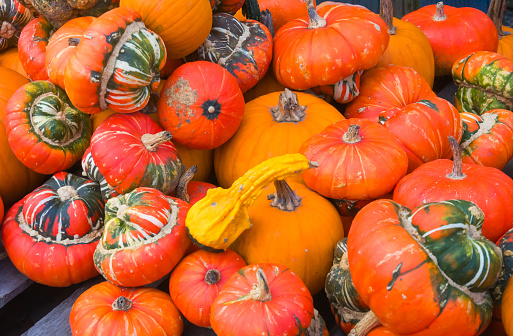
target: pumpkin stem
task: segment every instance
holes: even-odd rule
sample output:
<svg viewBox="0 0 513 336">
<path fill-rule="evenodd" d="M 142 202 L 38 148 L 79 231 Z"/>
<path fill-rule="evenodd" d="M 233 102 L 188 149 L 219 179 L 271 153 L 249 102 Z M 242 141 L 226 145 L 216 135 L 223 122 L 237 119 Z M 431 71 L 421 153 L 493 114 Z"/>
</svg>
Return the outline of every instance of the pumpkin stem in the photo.
<svg viewBox="0 0 513 336">
<path fill-rule="evenodd" d="M 308 10 L 309 24 L 308 29 L 313 29 L 322 28 L 326 27 L 327 24 L 325 19 L 318 14 L 316 10 L 314 5 L 313 0 L 306 0 L 307 10 Z"/>
<path fill-rule="evenodd" d="M 433 18 L 435 22 L 436 21 L 442 21 L 446 19 L 446 16 L 444 12 L 444 5 L 442 1 L 441 1 L 436 4 L 436 12 Z"/>
<path fill-rule="evenodd" d="M 176 196 L 180 199 L 188 203 L 190 202 L 190 198 L 187 192 L 187 188 L 189 183 L 197 172 L 197 166 L 193 165 L 183 173 L 175 190 Z"/>
<path fill-rule="evenodd" d="M 64 202 L 69 200 L 75 197 L 78 197 L 78 193 L 76 189 L 72 186 L 67 185 L 60 187 L 57 191 L 57 193 L 61 202 Z"/>
<path fill-rule="evenodd" d="M 314 309 L 314 314 L 310 324 L 308 328 L 307 329 L 306 335 L 313 336 L 322 336 L 323 334 L 323 325 L 325 324 L 323 319 L 322 318 L 322 317 L 316 309 Z"/>
<path fill-rule="evenodd" d="M 67 121 L 66 120 L 66 115 L 63 111 L 59 111 L 55 116 L 55 119 L 59 120 L 63 122 Z"/>
<path fill-rule="evenodd" d="M 368 334 L 371 330 L 380 325 L 381 325 L 381 323 L 372 311 L 368 311 L 365 315 L 356 325 L 351 331 L 348 335 L 349 336 L 364 336 Z"/>
<path fill-rule="evenodd" d="M 453 162 L 454 160 L 452 172 L 446 175 L 448 178 L 455 179 L 462 179 L 466 177 L 466 176 L 462 171 L 462 160 L 461 149 L 458 142 L 454 137 L 450 136 L 449 137 L 449 141 L 450 145 L 453 155 Z"/>
<path fill-rule="evenodd" d="M 380 3 L 380 16 L 385 22 L 387 26 L 389 35 L 395 35 L 396 33 L 396 29 L 397 29 L 393 24 L 393 5 L 391 0 L 381 0 Z"/>
<path fill-rule="evenodd" d="M 506 32 L 502 30 L 502 24 L 504 13 L 506 6 L 506 0 L 491 0 L 488 10 L 487 14 L 494 23 L 496 27 L 499 37 L 500 38 L 507 35 L 511 34 L 511 32 Z"/>
<path fill-rule="evenodd" d="M 170 132 L 168 131 L 164 131 L 154 134 L 149 134 L 149 133 L 141 135 L 141 140 L 143 144 L 148 151 L 152 152 L 156 151 L 156 150 L 159 145 L 171 140 L 172 136 Z"/>
<path fill-rule="evenodd" d="M 345 143 L 352 144 L 360 142 L 362 139 L 360 135 L 359 134 L 359 130 L 360 126 L 352 124 L 342 138 L 342 139 Z"/>
<path fill-rule="evenodd" d="M 242 7 L 242 14 L 248 19 L 257 20 L 257 22 L 260 18 L 260 13 L 261 13 L 259 5 L 257 0 L 245 0 Z"/>
<path fill-rule="evenodd" d="M 340 268 L 345 271 L 348 271 L 349 269 L 348 254 L 347 250 L 346 252 L 344 252 L 340 260 Z"/>
<path fill-rule="evenodd" d="M 272 37 L 274 37 L 275 34 L 274 27 L 272 19 L 272 14 L 267 8 L 265 11 L 261 11 L 260 14 L 260 19 L 259 21 L 268 28 Z"/>
<path fill-rule="evenodd" d="M 117 212 L 116 213 L 116 217 L 122 219 L 126 211 L 129 207 L 127 204 L 123 204 L 121 205 L 120 205 Z"/>
<path fill-rule="evenodd" d="M 14 35 L 15 31 L 16 31 L 14 27 L 10 22 L 4 21 L 3 21 L 0 27 L 0 38 L 9 39 Z"/>
<path fill-rule="evenodd" d="M 281 210 L 290 211 L 295 211 L 301 204 L 302 198 L 297 195 L 291 188 L 285 180 L 275 180 L 274 183 L 276 189 L 276 193 L 271 194 L 267 196 L 268 200 L 274 199 L 271 203 L 271 207 L 276 207 Z"/>
<path fill-rule="evenodd" d="M 82 39 L 73 37 L 68 39 L 68 45 L 71 46 L 77 46 L 80 42 L 81 40 Z"/>
<path fill-rule="evenodd" d="M 221 278 L 221 273 L 216 269 L 210 269 L 206 272 L 205 277 L 205 282 L 210 285 L 213 285 L 219 282 Z"/>
<path fill-rule="evenodd" d="M 269 286 L 268 281 L 265 274 L 262 269 L 263 268 L 258 268 L 256 274 L 258 282 L 253 284 L 251 291 L 249 293 L 249 297 L 254 300 L 263 302 L 271 300 L 272 297 Z"/>
<path fill-rule="evenodd" d="M 112 304 L 112 308 L 115 310 L 119 310 L 126 311 L 132 308 L 132 301 L 129 299 L 123 296 L 119 296 Z"/>
<path fill-rule="evenodd" d="M 280 93 L 279 97 L 279 101 L 278 105 L 271 109 L 273 116 L 275 121 L 280 122 L 296 122 L 300 121 L 304 118 L 305 114 L 306 106 L 301 106 L 298 101 L 297 94 L 293 92 L 287 88 L 285 88 L 285 91 Z"/>
</svg>

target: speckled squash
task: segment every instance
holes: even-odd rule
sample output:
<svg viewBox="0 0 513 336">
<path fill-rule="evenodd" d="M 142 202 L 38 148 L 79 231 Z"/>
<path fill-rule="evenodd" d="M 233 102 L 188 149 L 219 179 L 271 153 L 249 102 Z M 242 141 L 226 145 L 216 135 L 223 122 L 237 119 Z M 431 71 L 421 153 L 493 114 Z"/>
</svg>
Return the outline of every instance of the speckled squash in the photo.
<svg viewBox="0 0 513 336">
<path fill-rule="evenodd" d="M 228 72 L 236 78 L 242 92 L 245 92 L 256 84 L 265 75 L 271 62 L 273 45 L 272 44 L 272 36 L 266 26 L 259 22 L 254 20 L 239 21 L 234 16 L 224 13 L 220 13 L 213 16 L 213 25 L 209 35 L 203 44 L 194 52 L 185 58 L 189 61 L 205 60 L 218 64 L 228 70 Z"/>
<path fill-rule="evenodd" d="M 109 108 L 117 112 L 129 113 L 137 111 L 145 107 L 149 100 L 151 93 L 156 90 L 160 82 L 160 69 L 164 66 L 166 59 L 166 49 L 161 38 L 155 33 L 146 28 L 139 13 L 129 8 L 115 8 L 95 19 L 82 34 L 87 38 L 82 39 L 71 56 L 65 70 L 64 83 L 68 95 L 75 106 L 85 113 L 93 114 Z"/>
<path fill-rule="evenodd" d="M 46 50 L 51 36 L 54 30 L 54 28 L 46 18 L 41 16 L 30 21 L 21 32 L 19 39 L 18 48 L 19 55 L 23 68 L 27 75 L 32 80 L 45 80 L 49 79 L 45 63 Z"/>
<path fill-rule="evenodd" d="M 30 22 L 33 18 L 31 12 L 22 4 L 17 0 L 5 0 L 0 3 L 0 20 L 1 24 L 0 35 L 0 51 L 17 45 L 20 34 L 24 26 Z"/>
<path fill-rule="evenodd" d="M 140 112 L 135 113 L 127 114 L 116 113 L 110 116 L 96 129 L 91 139 L 91 151 L 94 161 L 107 182 L 120 194 L 128 192 L 138 187 L 148 187 L 155 188 L 169 195 L 175 188 L 181 175 L 183 166 L 179 156 L 171 140 L 171 135 L 165 131 L 150 117 Z"/>
<path fill-rule="evenodd" d="M 460 144 L 462 151 L 462 161 L 465 163 L 474 163 L 496 168 L 502 170 L 505 166 L 513 157 L 513 112 L 501 109 L 495 109 L 485 112 L 481 116 L 471 113 L 465 112 L 461 113 L 461 117 L 463 124 L 463 135 Z"/>
<path fill-rule="evenodd" d="M 471 112 L 479 115 L 489 110 L 496 109 L 500 109 L 513 110 L 513 92 L 509 88 L 513 86 L 513 62 L 503 56 L 493 52 L 481 51 L 467 54 L 457 60 L 452 68 L 452 76 L 454 81 L 458 87 L 455 98 L 455 106 L 461 112 Z"/>
<path fill-rule="evenodd" d="M 178 263 L 183 256 L 190 243 L 186 233 L 184 223 L 190 206 L 181 200 L 170 197 L 155 189 L 143 187 L 110 199 L 105 206 L 105 229 L 100 241 L 94 252 L 94 263 L 99 272 L 109 281 L 119 286 L 130 287 L 136 287 L 152 283 L 168 274 Z"/>
<path fill-rule="evenodd" d="M 88 279 L 98 274 L 92 261 L 93 252 L 100 239 L 103 230 L 104 208 L 98 183 L 63 172 L 54 175 L 51 179 L 16 203 L 7 213 L 1 228 L 2 240 L 9 257 L 18 270 L 34 281 L 50 286 L 63 287 L 78 283 Z"/>
<path fill-rule="evenodd" d="M 25 165 L 38 173 L 51 174 L 67 169 L 81 159 L 83 154 L 89 145 L 91 134 L 91 129 L 89 116 L 75 109 L 63 90 L 49 81 L 35 81 L 21 87 L 11 98 L 6 107 L 5 123 L 9 144 L 18 159 Z"/>
</svg>

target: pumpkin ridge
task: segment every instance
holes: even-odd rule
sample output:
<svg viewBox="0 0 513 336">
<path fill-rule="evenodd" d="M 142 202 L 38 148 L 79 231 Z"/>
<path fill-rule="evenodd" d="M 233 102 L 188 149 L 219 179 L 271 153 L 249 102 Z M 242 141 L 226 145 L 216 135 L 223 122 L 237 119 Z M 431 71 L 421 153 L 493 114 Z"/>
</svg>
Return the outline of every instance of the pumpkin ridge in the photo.
<svg viewBox="0 0 513 336">
<path fill-rule="evenodd" d="M 123 33 L 118 40 L 111 53 L 107 61 L 101 76 L 100 83 L 100 89 L 99 96 L 100 108 L 103 110 L 107 109 L 108 107 L 105 97 L 107 94 L 107 85 L 115 70 L 115 64 L 121 50 L 125 43 L 130 40 L 132 35 L 140 31 L 146 27 L 142 21 L 133 21 L 126 27 Z M 106 37 L 107 42 L 111 44 L 108 37 Z"/>
</svg>

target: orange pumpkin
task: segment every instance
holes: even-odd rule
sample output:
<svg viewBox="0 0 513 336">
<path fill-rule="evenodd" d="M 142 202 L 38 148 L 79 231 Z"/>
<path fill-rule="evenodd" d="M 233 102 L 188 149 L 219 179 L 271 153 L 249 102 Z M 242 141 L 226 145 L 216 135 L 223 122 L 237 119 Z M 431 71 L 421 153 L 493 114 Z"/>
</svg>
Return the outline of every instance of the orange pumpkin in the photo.
<svg viewBox="0 0 513 336">
<path fill-rule="evenodd" d="M 294 93 L 289 90 L 282 92 L 273 92 L 255 99 L 247 103 L 242 122 L 234 136 L 223 145 L 215 149 L 214 158 L 214 167 L 219 184 L 222 188 L 227 188 L 238 178 L 250 169 L 269 158 L 290 153 L 297 153 L 301 144 L 311 136 L 320 132 L 331 123 L 344 119 L 338 110 L 321 99 L 309 94 L 300 92 Z M 298 182 L 303 182 L 301 176 L 297 176 L 290 179 Z"/>
<path fill-rule="evenodd" d="M 393 17 L 392 0 L 382 0 L 380 15 L 387 25 L 390 38 L 388 46 L 376 66 L 378 67 L 393 64 L 402 66 L 411 67 L 423 76 L 431 87 L 433 86 L 435 74 L 435 67 L 433 53 L 430 43 L 423 31 L 416 26 L 410 23 Z"/>
<path fill-rule="evenodd" d="M 121 0 L 120 7 L 128 7 L 140 13 L 141 17 L 147 28 L 159 35 L 163 39 L 169 58 L 182 58 L 194 51 L 203 43 L 209 34 L 212 24 L 212 10 L 210 5 L 210 1 L 204 0 Z"/>
<path fill-rule="evenodd" d="M 513 335 L 513 281 L 511 277 L 509 281 L 508 281 L 502 297 L 501 312 L 502 318 L 502 322 L 507 335 L 509 336 Z"/>
<path fill-rule="evenodd" d="M 25 77 L 27 77 L 27 75 L 20 60 L 17 48 L 12 48 L 5 50 L 0 53 L 0 66 L 3 67 L 9 68 L 19 73 Z"/>
<path fill-rule="evenodd" d="M 301 0 L 289 0 L 285 1 L 281 0 L 245 0 L 245 5 L 248 9 L 247 18 L 258 20 L 258 16 L 261 11 L 269 10 L 271 12 L 274 30 L 276 32 L 284 25 L 290 21 L 307 15 L 307 6 L 305 1 Z M 315 1 L 313 1 L 314 7 L 315 5 Z"/>
<path fill-rule="evenodd" d="M 5 120 L 5 108 L 9 100 L 16 91 L 22 86 L 31 82 L 28 79 L 19 73 L 14 70 L 4 67 L 0 66 L 0 78 L 3 80 L 0 80 L 0 121 L 3 123 Z"/>
<path fill-rule="evenodd" d="M 206 149 L 208 150 L 202 150 L 194 149 L 178 143 L 177 142 L 173 142 L 178 153 L 180 157 L 185 170 L 195 165 L 197 166 L 197 171 L 191 181 L 207 181 L 209 178 L 213 169 L 214 163 L 214 150 Z"/>
</svg>

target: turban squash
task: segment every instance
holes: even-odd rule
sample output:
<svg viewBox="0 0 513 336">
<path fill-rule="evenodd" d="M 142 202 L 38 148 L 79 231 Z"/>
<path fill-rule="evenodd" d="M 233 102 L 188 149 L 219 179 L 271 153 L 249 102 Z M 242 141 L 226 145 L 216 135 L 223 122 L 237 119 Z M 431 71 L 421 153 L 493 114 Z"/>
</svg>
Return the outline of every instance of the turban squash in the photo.
<svg viewBox="0 0 513 336">
<path fill-rule="evenodd" d="M 28 77 L 32 80 L 48 80 L 48 74 L 45 65 L 45 61 L 46 51 L 52 32 L 54 28 L 46 18 L 41 16 L 30 21 L 21 32 L 18 43 L 18 50 L 20 59 L 23 67 Z"/>
</svg>

